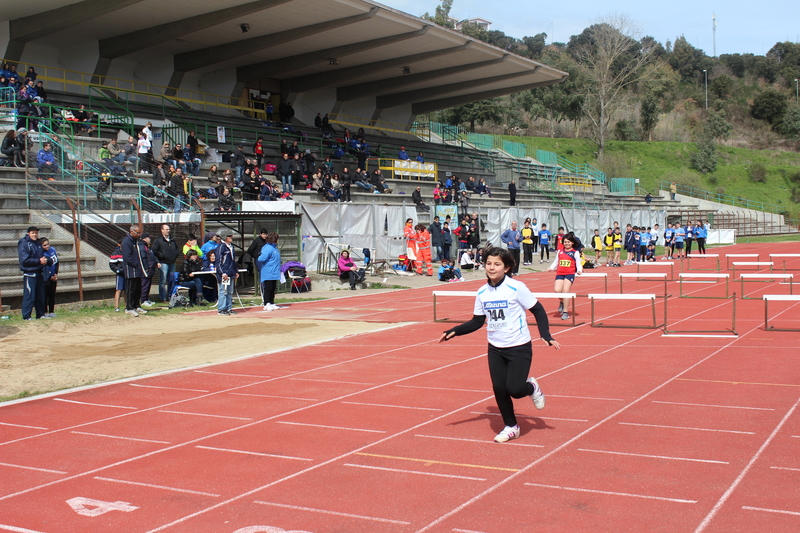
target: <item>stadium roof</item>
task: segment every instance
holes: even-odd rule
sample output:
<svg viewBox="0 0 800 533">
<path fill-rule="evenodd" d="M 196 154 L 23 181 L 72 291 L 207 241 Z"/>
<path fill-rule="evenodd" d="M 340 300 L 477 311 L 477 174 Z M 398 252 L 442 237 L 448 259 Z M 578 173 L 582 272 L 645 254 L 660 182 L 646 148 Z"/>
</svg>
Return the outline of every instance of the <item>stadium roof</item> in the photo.
<svg viewBox="0 0 800 533">
<path fill-rule="evenodd" d="M 106 77 L 115 59 L 135 63 L 137 73 L 150 64 L 165 65 L 164 57 L 173 56 L 169 86 L 178 88 L 187 73 L 206 74 L 235 67 L 236 84 L 231 93 L 236 96 L 244 87 L 267 88 L 288 98 L 320 89 L 335 90 L 338 103 L 370 96 L 378 110 L 409 104 L 413 115 L 558 82 L 567 77 L 565 73 L 369 0 L 38 0 L 27 2 L 3 2 L 2 18 L 9 21 L 8 43 L 4 57 L 13 60 L 26 59 L 28 46 L 59 49 L 84 47 L 98 57 L 93 74 Z"/>
</svg>

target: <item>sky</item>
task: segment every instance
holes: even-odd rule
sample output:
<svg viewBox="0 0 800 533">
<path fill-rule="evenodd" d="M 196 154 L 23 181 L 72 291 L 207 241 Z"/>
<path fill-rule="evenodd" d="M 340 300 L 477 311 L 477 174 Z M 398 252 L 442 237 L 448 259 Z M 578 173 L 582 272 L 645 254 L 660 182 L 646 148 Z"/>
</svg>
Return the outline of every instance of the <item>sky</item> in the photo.
<svg viewBox="0 0 800 533">
<path fill-rule="evenodd" d="M 603 2 L 584 0 L 537 2 L 530 0 L 454 0 L 451 16 L 458 19 L 479 17 L 493 21 L 491 28 L 519 38 L 543 32 L 548 34 L 548 42 L 566 42 L 587 27 L 605 17 L 624 14 L 641 31 L 641 36 L 650 35 L 663 44 L 668 40 L 674 42 L 677 36 L 684 35 L 688 42 L 712 56 L 713 50 L 712 14 L 716 13 L 716 55 L 739 53 L 765 54 L 778 41 L 800 42 L 800 0 L 769 0 L 766 4 L 747 2 L 740 0 L 673 0 L 669 2 L 657 2 L 637 0 L 608 0 Z M 375 0 L 390 7 L 419 17 L 426 12 L 434 13 L 439 0 Z"/>
</svg>

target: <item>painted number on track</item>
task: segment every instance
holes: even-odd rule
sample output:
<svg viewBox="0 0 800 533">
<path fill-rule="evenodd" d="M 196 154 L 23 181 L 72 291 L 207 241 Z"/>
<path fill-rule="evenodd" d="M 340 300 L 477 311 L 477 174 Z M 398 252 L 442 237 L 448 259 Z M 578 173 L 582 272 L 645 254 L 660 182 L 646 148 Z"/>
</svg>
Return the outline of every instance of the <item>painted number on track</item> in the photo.
<svg viewBox="0 0 800 533">
<path fill-rule="evenodd" d="M 236 530 L 234 533 L 308 533 L 310 532 L 297 530 L 288 531 L 278 527 L 268 526 L 250 526 Z"/>
<path fill-rule="evenodd" d="M 95 517 L 111 511 L 131 512 L 139 508 L 131 505 L 127 502 L 122 501 L 110 502 L 81 497 L 76 497 L 65 501 L 79 515 L 90 517 Z"/>
</svg>

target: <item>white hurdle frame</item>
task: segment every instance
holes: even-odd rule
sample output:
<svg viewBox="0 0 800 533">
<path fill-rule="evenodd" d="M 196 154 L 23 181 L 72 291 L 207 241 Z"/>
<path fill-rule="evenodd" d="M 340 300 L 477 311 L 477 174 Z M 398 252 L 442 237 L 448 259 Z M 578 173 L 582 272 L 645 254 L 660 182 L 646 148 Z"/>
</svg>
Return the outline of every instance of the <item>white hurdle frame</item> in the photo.
<svg viewBox="0 0 800 533">
<path fill-rule="evenodd" d="M 729 298 L 729 290 L 730 274 L 724 273 L 680 273 L 678 281 L 679 285 L 679 296 L 683 298 L 712 299 L 718 299 L 722 297 L 710 296 L 692 296 L 684 295 L 682 291 L 684 279 L 714 279 L 719 280 L 714 283 L 718 283 L 720 279 L 725 279 L 725 287 L 726 293 L 724 298 Z"/>
<path fill-rule="evenodd" d="M 737 266 L 755 266 L 757 271 L 763 269 L 760 267 L 769 267 L 770 274 L 773 270 L 774 262 L 764 262 L 760 261 L 746 262 L 739 262 L 735 261 L 731 263 L 732 267 L 732 271 L 735 280 L 736 270 Z"/>
<path fill-rule="evenodd" d="M 664 322 L 658 325 L 655 302 L 658 295 L 652 294 L 588 294 L 587 296 L 591 302 L 591 308 L 590 323 L 591 327 L 606 328 L 637 329 L 666 329 L 667 296 L 664 296 L 664 309 L 665 315 Z M 604 325 L 603 322 L 595 322 L 595 300 L 650 300 L 653 320 L 653 326 L 609 325 Z"/>
<path fill-rule="evenodd" d="M 731 264 L 730 262 L 731 258 L 735 258 L 735 260 L 746 259 L 751 259 L 755 258 L 755 262 L 760 260 L 760 254 L 756 253 L 750 253 L 748 254 L 725 254 L 726 262 L 726 269 L 731 270 Z"/>
<path fill-rule="evenodd" d="M 657 260 L 653 262 L 636 262 L 637 268 L 637 273 L 641 272 L 641 266 L 666 266 L 666 265 L 670 266 L 670 274 L 669 281 L 675 281 L 674 268 L 675 263 L 669 261 L 665 262 L 665 261 L 658 262 Z"/>
<path fill-rule="evenodd" d="M 588 273 L 584 271 L 581 275 L 576 277 L 576 279 L 583 278 L 604 278 L 604 292 L 608 294 L 608 273 L 604 272 L 590 272 Z"/>
<path fill-rule="evenodd" d="M 620 294 L 624 294 L 623 291 L 623 279 L 627 278 L 646 279 L 663 279 L 664 283 L 664 296 L 667 296 L 667 285 L 668 281 L 667 277 L 667 273 L 619 273 L 620 287 Z"/>
<path fill-rule="evenodd" d="M 769 254 L 770 261 L 774 261 L 773 257 L 774 258 L 782 258 L 782 272 L 786 272 L 787 268 L 786 267 L 786 258 L 800 258 L 800 254 Z M 787 269 L 790 270 L 800 270 L 800 269 Z"/>
<path fill-rule="evenodd" d="M 765 323 L 764 325 L 765 331 L 777 331 L 800 332 L 800 328 L 780 328 L 768 325 L 769 314 L 768 309 L 768 304 L 770 300 L 777 301 L 800 301 L 800 295 L 763 295 L 765 314 Z"/>
<path fill-rule="evenodd" d="M 770 273 L 766 274 L 758 273 L 741 273 L 739 279 L 741 283 L 742 294 L 741 299 L 763 299 L 759 297 L 745 297 L 745 280 L 748 279 L 775 280 L 779 279 L 788 280 L 790 291 L 789 295 L 793 295 L 793 274 L 781 273 Z"/>
<path fill-rule="evenodd" d="M 716 269 L 695 269 L 698 270 L 714 270 L 719 273 L 720 269 L 720 263 L 719 254 L 687 254 L 685 264 L 687 270 L 691 270 L 690 261 L 693 258 L 701 258 L 699 259 L 708 258 L 716 258 Z M 682 262 L 681 266 L 683 269 L 684 262 Z"/>
</svg>

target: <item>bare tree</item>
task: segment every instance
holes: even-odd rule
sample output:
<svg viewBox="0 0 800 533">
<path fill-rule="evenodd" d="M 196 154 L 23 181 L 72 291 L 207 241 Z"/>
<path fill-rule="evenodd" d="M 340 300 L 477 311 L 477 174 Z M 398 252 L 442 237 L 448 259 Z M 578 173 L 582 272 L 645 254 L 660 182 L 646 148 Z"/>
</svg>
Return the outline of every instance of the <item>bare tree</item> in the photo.
<svg viewBox="0 0 800 533">
<path fill-rule="evenodd" d="M 642 44 L 637 39 L 639 31 L 625 16 L 615 15 L 591 26 L 570 40 L 568 49 L 577 62 L 579 71 L 586 81 L 582 104 L 583 112 L 590 122 L 591 138 L 598 146 L 598 157 L 602 158 L 611 124 L 618 112 L 626 103 L 633 86 L 651 78 L 657 70 L 647 67 L 656 61 L 655 47 L 646 42 Z"/>
</svg>

